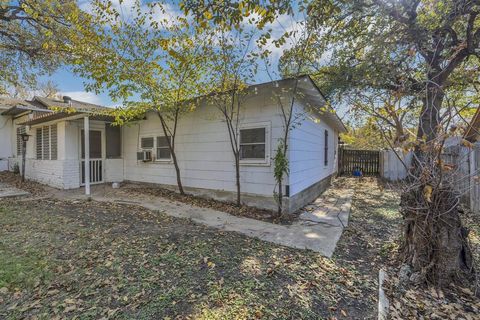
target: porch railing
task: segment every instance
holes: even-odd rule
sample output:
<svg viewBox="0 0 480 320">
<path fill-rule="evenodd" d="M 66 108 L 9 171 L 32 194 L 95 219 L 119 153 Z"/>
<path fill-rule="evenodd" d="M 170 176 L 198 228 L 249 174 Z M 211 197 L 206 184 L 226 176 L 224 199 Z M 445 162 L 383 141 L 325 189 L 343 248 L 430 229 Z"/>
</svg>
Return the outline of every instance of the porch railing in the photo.
<svg viewBox="0 0 480 320">
<path fill-rule="evenodd" d="M 102 183 L 103 181 L 103 160 L 101 159 L 90 159 L 89 163 L 90 173 L 90 183 Z M 85 161 L 81 159 L 81 182 L 83 186 L 85 183 Z"/>
</svg>

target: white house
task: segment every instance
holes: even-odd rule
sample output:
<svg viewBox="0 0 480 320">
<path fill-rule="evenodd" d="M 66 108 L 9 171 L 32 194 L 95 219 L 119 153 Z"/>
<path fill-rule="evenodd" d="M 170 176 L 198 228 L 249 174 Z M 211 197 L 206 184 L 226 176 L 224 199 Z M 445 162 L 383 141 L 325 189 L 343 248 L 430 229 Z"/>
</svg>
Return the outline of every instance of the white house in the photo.
<svg viewBox="0 0 480 320">
<path fill-rule="evenodd" d="M 147 112 L 144 118 L 121 127 L 110 125 L 112 118 L 94 112 L 101 107 L 83 103 L 64 97 L 64 102 L 35 97 L 30 103 L 37 109 L 29 112 L 15 105 L 2 112 L 2 119 L 10 123 L 8 131 L 11 137 L 2 134 L 2 151 L 0 157 L 7 158 L 9 170 L 22 161 L 15 135 L 24 131 L 31 135 L 27 143 L 25 177 L 59 188 L 68 189 L 81 187 L 84 183 L 84 124 L 89 124 L 90 183 L 99 183 L 131 181 L 158 184 L 171 187 L 176 185 L 176 175 L 159 119 L 155 112 Z M 284 182 L 286 200 L 288 211 L 294 211 L 314 199 L 328 187 L 331 178 L 337 171 L 338 134 L 346 129 L 334 111 L 325 106 L 325 99 L 310 77 L 304 76 L 298 80 L 298 89 L 294 105 L 295 124 L 289 134 L 289 173 Z M 243 202 L 249 205 L 272 209 L 276 206 L 273 196 L 275 188 L 273 156 L 285 129 L 278 97 L 286 104 L 290 102 L 296 79 L 287 79 L 251 86 L 241 114 L 239 137 L 241 153 L 241 185 Z M 214 105 L 203 99 L 196 109 L 180 118 L 175 144 L 183 184 L 186 192 L 227 201 L 235 199 L 235 167 L 226 125 L 219 111 Z M 140 151 L 150 151 L 152 161 L 144 161 L 137 156 Z M 68 112 L 48 112 L 50 107 L 70 107 Z"/>
</svg>

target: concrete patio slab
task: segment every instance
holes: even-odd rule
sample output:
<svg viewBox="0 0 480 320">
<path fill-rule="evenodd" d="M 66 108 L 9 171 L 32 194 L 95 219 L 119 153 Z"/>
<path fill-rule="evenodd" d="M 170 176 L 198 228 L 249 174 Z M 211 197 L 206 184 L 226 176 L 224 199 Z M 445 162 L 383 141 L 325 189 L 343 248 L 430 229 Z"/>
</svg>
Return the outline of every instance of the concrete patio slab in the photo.
<svg viewBox="0 0 480 320">
<path fill-rule="evenodd" d="M 117 190 L 103 184 L 102 186 L 92 186 L 92 193 L 91 198 L 96 201 L 120 203 L 138 205 L 151 210 L 159 210 L 171 216 L 190 219 L 194 222 L 222 230 L 236 232 L 266 241 L 299 249 L 309 249 L 330 258 L 343 231 L 344 226 L 348 221 L 351 197 L 350 193 L 341 199 L 330 196 L 329 203 L 334 204 L 340 203 L 340 208 L 332 204 L 324 216 L 316 216 L 317 212 L 313 212 L 312 221 L 304 219 L 299 220 L 290 225 L 278 225 L 249 218 L 234 216 L 227 213 L 207 208 L 202 208 L 163 198 L 137 194 L 133 196 L 121 188 Z M 58 190 L 54 193 L 55 197 L 63 199 L 86 199 L 82 193 L 83 189 L 78 190 Z M 316 204 L 325 202 L 320 201 Z"/>
<path fill-rule="evenodd" d="M 8 184 L 1 182 L 0 183 L 0 198 L 15 197 L 26 196 L 30 193 L 20 189 L 19 189 Z"/>
</svg>

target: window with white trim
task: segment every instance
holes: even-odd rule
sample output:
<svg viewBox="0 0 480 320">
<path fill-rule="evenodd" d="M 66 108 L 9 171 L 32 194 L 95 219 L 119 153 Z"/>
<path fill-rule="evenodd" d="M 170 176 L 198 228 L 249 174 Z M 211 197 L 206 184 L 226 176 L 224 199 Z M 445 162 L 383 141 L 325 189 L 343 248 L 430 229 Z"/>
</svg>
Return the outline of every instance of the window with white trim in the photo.
<svg viewBox="0 0 480 320">
<path fill-rule="evenodd" d="M 239 142 L 240 147 L 239 151 L 240 161 L 243 163 L 252 163 L 267 164 L 269 160 L 269 124 L 252 124 L 240 127 Z"/>
<path fill-rule="evenodd" d="M 170 141 L 171 144 L 171 138 L 169 135 L 168 137 L 164 136 L 158 136 L 156 142 L 157 142 L 156 147 L 156 159 L 159 160 L 171 160 L 171 154 L 168 142 Z"/>
<path fill-rule="evenodd" d="M 57 160 L 57 124 L 49 126 L 44 126 L 36 129 L 36 159 L 41 160 Z"/>
<path fill-rule="evenodd" d="M 140 143 L 141 149 L 153 149 L 154 147 L 154 138 L 152 137 L 142 137 Z"/>
</svg>

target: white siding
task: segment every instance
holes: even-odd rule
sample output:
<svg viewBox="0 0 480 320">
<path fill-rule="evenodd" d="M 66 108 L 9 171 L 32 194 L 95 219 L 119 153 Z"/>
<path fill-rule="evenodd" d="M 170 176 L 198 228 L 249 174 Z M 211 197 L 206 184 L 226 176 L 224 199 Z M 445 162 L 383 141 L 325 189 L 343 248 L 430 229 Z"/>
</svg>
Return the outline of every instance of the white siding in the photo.
<svg viewBox="0 0 480 320">
<path fill-rule="evenodd" d="M 294 195 L 325 178 L 335 173 L 337 169 L 337 151 L 338 133 L 327 123 L 322 118 L 313 116 L 305 111 L 298 103 L 295 108 L 295 112 L 300 119 L 290 133 L 290 150 L 289 155 L 290 159 L 290 174 L 289 178 L 290 192 L 290 196 Z M 324 131 L 328 129 L 328 165 L 324 166 Z"/>
<path fill-rule="evenodd" d="M 80 186 L 79 169 L 79 165 L 78 154 L 78 143 L 75 139 L 76 135 L 73 134 L 71 122 L 62 121 L 57 123 L 57 160 L 40 160 L 36 159 L 36 140 L 35 131 L 37 126 L 32 127 L 27 133 L 31 135 L 27 145 L 25 177 L 29 179 L 58 188 L 65 189 L 77 188 Z M 16 162 L 21 170 L 21 157 L 11 158 L 10 167 Z M 50 125 L 50 122 L 45 125 Z"/>
<path fill-rule="evenodd" d="M 0 115 L 0 171 L 4 171 L 8 170 L 8 158 L 12 157 L 14 153 L 13 152 L 13 126 L 12 120 L 10 116 L 4 116 Z M 5 111 L 2 109 L 0 109 L 0 112 Z"/>
<path fill-rule="evenodd" d="M 235 167 L 226 125 L 216 106 L 209 106 L 202 106 L 192 113 L 186 115 L 180 119 L 175 145 L 181 173 L 182 182 L 185 187 L 202 188 L 235 192 Z M 176 177 L 173 163 L 155 162 L 144 163 L 136 160 L 136 153 L 139 149 L 139 137 L 146 136 L 164 136 L 158 116 L 154 113 L 148 113 L 146 119 L 128 127 L 124 127 L 124 171 L 126 180 L 146 182 L 170 185 L 176 185 Z M 250 98 L 242 113 L 241 125 L 269 122 L 271 135 L 269 155 L 273 157 L 278 138 L 282 136 L 283 129 L 281 119 L 276 106 L 270 98 L 262 96 Z M 269 196 L 273 194 L 275 183 L 273 176 L 273 164 L 271 160 L 267 165 L 241 165 L 241 184 L 242 192 Z"/>
<path fill-rule="evenodd" d="M 104 178 L 105 182 L 121 182 L 124 180 L 123 165 L 123 159 L 106 159 L 104 163 Z"/>
</svg>

